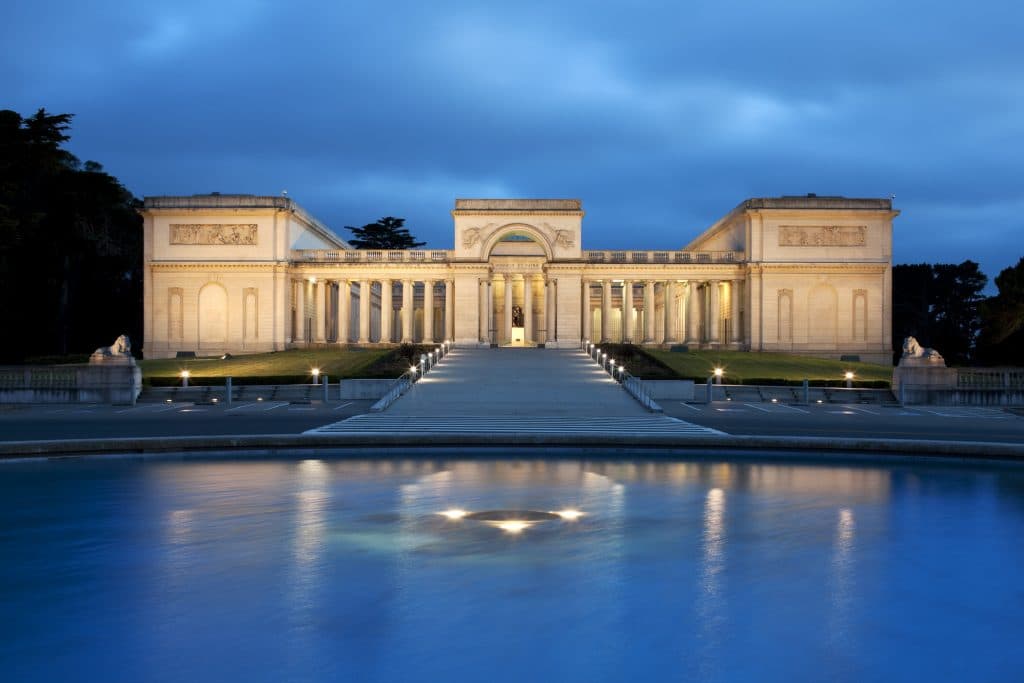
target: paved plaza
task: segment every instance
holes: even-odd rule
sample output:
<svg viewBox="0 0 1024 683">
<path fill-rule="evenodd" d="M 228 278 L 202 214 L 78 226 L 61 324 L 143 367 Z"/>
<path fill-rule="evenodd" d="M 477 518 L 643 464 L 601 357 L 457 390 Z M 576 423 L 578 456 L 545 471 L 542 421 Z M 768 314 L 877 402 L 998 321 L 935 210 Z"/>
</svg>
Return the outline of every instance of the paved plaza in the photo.
<svg viewBox="0 0 1024 683">
<path fill-rule="evenodd" d="M 520 428 L 539 433 L 588 431 L 656 433 L 665 428 L 665 418 L 647 412 L 589 358 L 576 350 L 506 349 L 456 349 L 407 394 L 384 413 L 369 414 L 373 400 L 291 402 L 270 400 L 212 404 L 142 402 L 133 407 L 100 405 L 0 406 L 0 441 L 133 437 L 296 434 L 314 431 L 359 433 L 452 430 L 499 434 Z M 701 426 L 733 435 L 857 437 L 1024 443 L 1024 417 L 1011 411 L 989 408 L 852 404 L 803 405 L 716 400 L 713 404 L 661 401 L 666 415 L 683 421 L 672 425 L 673 433 L 699 433 Z"/>
</svg>

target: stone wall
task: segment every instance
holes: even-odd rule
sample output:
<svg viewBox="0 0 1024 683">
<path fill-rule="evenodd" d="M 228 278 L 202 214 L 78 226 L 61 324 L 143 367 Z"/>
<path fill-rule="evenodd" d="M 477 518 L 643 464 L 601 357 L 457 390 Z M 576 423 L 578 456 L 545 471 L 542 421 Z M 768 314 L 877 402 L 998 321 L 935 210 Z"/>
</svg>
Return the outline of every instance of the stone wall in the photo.
<svg viewBox="0 0 1024 683">
<path fill-rule="evenodd" d="M 79 403 L 102 403 L 116 405 L 133 405 L 141 392 L 142 382 L 140 369 L 135 364 L 74 364 L 70 365 L 31 366 L 12 366 L 0 367 L 0 404 Z"/>
</svg>

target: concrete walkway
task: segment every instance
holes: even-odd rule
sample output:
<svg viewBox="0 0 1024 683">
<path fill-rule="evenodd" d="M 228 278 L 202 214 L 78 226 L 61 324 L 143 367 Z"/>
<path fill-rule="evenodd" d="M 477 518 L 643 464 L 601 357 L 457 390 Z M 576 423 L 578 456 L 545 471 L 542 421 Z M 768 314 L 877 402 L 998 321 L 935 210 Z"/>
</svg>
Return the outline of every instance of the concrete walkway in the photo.
<svg viewBox="0 0 1024 683">
<path fill-rule="evenodd" d="M 651 415 L 582 352 L 570 350 L 500 348 L 496 349 L 456 349 L 406 394 L 385 411 L 387 415 L 426 417 L 556 416 L 621 417 Z"/>
</svg>

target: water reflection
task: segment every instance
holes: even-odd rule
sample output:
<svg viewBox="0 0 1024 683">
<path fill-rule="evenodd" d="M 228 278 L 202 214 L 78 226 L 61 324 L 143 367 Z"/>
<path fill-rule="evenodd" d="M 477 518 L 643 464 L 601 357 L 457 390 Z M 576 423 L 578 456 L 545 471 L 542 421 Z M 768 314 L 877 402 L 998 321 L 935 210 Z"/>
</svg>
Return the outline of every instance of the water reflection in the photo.
<svg viewBox="0 0 1024 683">
<path fill-rule="evenodd" d="M 1024 472 L 952 468 L 856 467 L 714 462 L 482 460 L 326 460 L 307 461 L 86 463 L 75 477 L 67 467 L 6 468 L 0 486 L 0 555 L 11 560 L 0 564 L 0 623 L 19 624 L 0 644 L 0 662 L 20 661 L 41 680 L 62 680 L 76 667 L 113 680 L 413 680 L 658 679 L 667 671 L 703 680 L 798 680 L 808 677 L 841 680 L 1001 678 L 1024 665 L 1014 639 L 1024 628 L 1017 567 L 1024 563 L 1019 537 L 1024 524 Z M 444 510 L 582 510 L 578 519 L 548 518 L 513 534 Z"/>
<path fill-rule="evenodd" d="M 719 655 L 719 651 L 726 620 L 727 608 L 722 585 L 722 575 L 725 568 L 725 521 L 726 495 L 720 487 L 709 490 L 705 498 L 703 514 L 702 560 L 700 578 L 700 587 L 697 603 L 697 614 L 701 645 L 699 662 L 701 674 L 706 677 L 711 674 Z"/>
</svg>

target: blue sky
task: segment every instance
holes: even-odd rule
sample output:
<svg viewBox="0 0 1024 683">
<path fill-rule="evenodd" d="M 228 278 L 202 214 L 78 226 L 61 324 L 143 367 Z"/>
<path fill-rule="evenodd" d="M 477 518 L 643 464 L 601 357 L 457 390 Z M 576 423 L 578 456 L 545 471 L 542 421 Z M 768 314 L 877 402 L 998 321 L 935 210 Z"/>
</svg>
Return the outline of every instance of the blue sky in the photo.
<svg viewBox="0 0 1024 683">
<path fill-rule="evenodd" d="M 990 278 L 1024 254 L 1024 11 L 1013 2 L 735 2 L 521 2 L 496 5 L 439 1 L 374 3 L 144 2 L 14 0 L 0 26 L 0 108 L 75 113 L 71 150 L 83 159 L 96 159 L 137 195 L 210 192 L 276 194 L 284 189 L 329 226 L 362 225 L 384 215 L 404 216 L 413 233 L 439 249 L 453 246 L 449 212 L 456 197 L 578 197 L 584 201 L 584 248 L 679 248 L 746 197 L 808 193 L 896 197 L 895 263 L 979 261 Z"/>
</svg>

